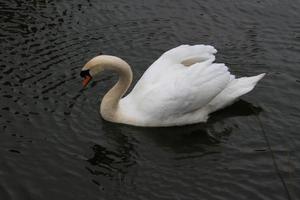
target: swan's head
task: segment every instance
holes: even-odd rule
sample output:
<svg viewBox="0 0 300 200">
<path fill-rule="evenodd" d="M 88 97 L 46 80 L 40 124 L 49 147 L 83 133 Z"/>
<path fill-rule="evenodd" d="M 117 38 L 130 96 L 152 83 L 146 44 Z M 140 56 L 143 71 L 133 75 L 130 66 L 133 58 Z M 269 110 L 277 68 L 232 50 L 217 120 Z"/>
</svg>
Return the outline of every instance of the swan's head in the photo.
<svg viewBox="0 0 300 200">
<path fill-rule="evenodd" d="M 90 81 L 91 81 L 94 76 L 98 74 L 104 70 L 107 62 L 107 56 L 103 55 L 99 55 L 101 56 L 97 56 L 92 59 L 85 64 L 80 73 L 80 76 L 84 78 L 82 83 L 84 88 L 85 87 L 86 87 Z"/>
<path fill-rule="evenodd" d="M 84 78 L 83 82 L 83 86 L 86 87 L 93 77 L 105 70 L 111 70 L 116 72 L 120 75 L 123 75 L 131 81 L 132 77 L 132 73 L 129 65 L 123 60 L 122 59 L 115 56 L 105 55 L 101 55 L 95 57 L 86 63 L 82 69 L 80 76 Z"/>
</svg>

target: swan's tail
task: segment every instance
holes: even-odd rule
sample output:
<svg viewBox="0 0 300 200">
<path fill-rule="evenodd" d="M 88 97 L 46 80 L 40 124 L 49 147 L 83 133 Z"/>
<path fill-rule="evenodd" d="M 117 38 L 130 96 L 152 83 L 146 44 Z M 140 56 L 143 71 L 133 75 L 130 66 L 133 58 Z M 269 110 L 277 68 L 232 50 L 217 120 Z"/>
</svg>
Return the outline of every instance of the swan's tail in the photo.
<svg viewBox="0 0 300 200">
<path fill-rule="evenodd" d="M 236 79 L 235 79 L 233 75 L 232 79 L 226 88 L 213 99 L 208 105 L 210 113 L 230 105 L 236 101 L 239 97 L 249 92 L 254 88 L 258 81 L 262 79 L 265 75 L 265 73 L 263 73 L 256 76 L 248 77 L 244 77 Z"/>
</svg>

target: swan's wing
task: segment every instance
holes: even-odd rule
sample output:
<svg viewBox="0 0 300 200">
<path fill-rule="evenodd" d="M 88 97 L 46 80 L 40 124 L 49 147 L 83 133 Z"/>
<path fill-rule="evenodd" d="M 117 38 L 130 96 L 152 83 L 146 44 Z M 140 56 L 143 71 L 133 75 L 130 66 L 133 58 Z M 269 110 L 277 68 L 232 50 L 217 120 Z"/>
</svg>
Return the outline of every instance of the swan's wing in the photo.
<svg viewBox="0 0 300 200">
<path fill-rule="evenodd" d="M 218 51 L 215 48 L 209 45 L 192 45 L 194 46 L 186 45 L 182 45 L 175 48 L 171 49 L 167 51 L 158 58 L 145 72 L 141 78 L 139 82 L 145 84 L 157 83 L 159 81 L 166 78 L 165 75 L 174 72 L 177 64 L 183 64 L 177 67 L 190 66 L 198 62 L 208 61 L 208 63 L 212 63 L 215 58 L 214 54 Z"/>
<path fill-rule="evenodd" d="M 213 63 L 215 58 L 213 54 L 217 52 L 212 46 L 198 45 L 193 46 L 183 45 L 170 50 L 165 53 L 149 67 L 132 91 L 125 99 L 135 106 L 136 110 L 152 118 L 163 119 L 161 118 L 172 116 L 179 116 L 198 110 L 206 105 L 218 94 L 226 87 L 230 79 L 230 74 L 227 67 L 223 64 L 219 64 Z"/>
</svg>

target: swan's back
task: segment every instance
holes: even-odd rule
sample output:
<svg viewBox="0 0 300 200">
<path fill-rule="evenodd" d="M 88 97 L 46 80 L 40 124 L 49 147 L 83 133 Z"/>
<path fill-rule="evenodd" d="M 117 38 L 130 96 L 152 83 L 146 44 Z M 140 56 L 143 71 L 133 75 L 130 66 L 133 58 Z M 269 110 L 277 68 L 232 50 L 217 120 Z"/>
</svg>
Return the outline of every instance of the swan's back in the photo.
<svg viewBox="0 0 300 200">
<path fill-rule="evenodd" d="M 132 120 L 137 122 L 142 126 L 170 126 L 196 123 L 207 120 L 209 113 L 228 105 L 232 103 L 240 96 L 252 90 L 255 85 L 263 76 L 237 79 L 229 72 L 225 64 L 214 63 L 216 50 L 214 47 L 206 45 L 197 45 L 191 46 L 187 45 L 183 45 L 166 52 L 147 69 L 130 94 L 121 100 L 120 105 L 122 113 Z"/>
</svg>

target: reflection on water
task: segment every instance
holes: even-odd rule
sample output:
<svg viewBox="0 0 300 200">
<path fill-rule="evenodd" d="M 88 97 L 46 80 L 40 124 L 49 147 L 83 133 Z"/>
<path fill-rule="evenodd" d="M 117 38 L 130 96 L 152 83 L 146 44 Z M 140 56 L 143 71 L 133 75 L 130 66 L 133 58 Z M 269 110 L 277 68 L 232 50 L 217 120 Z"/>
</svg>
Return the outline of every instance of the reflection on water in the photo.
<svg viewBox="0 0 300 200">
<path fill-rule="evenodd" d="M 123 175 L 122 176 L 126 175 L 126 170 L 136 163 L 135 159 L 131 157 L 134 152 L 133 145 L 128 141 L 128 137 L 124 135 L 120 132 L 114 132 L 116 137 L 113 138 L 115 143 L 114 148 L 116 149 L 110 150 L 106 149 L 106 148 L 96 144 L 96 145 L 92 146 L 93 156 L 87 160 L 93 167 L 94 165 L 94 170 L 88 167 L 86 168 L 94 175 L 101 175 L 111 177 Z"/>
<path fill-rule="evenodd" d="M 98 166 L 100 170 L 94 169 L 96 170 L 93 170 L 89 168 L 87 168 L 92 174 L 96 175 L 100 175 L 112 177 L 116 174 L 126 174 L 126 169 L 130 167 L 135 162 L 130 160 L 130 153 L 129 155 L 127 151 L 121 151 L 117 153 L 113 152 L 115 151 L 110 151 L 99 145 L 95 145 L 91 148 L 94 152 L 94 156 L 92 158 L 88 159 L 88 161 L 91 165 Z"/>
<path fill-rule="evenodd" d="M 231 117 L 257 115 L 262 109 L 242 100 L 240 100 L 229 107 L 214 113 L 211 117 L 208 123 L 197 124 L 180 127 L 150 128 L 145 128 L 116 124 L 109 122 L 103 122 L 103 132 L 105 132 L 107 137 L 115 143 L 111 146 L 115 148 L 111 150 L 96 144 L 91 147 L 93 151 L 93 156 L 87 160 L 90 164 L 90 166 L 85 168 L 92 174 L 98 176 L 107 176 L 111 178 L 115 178 L 124 177 L 131 166 L 136 164 L 137 151 L 134 144 L 144 142 L 142 138 L 146 138 L 148 143 L 154 143 L 155 147 L 168 151 L 169 149 L 177 155 L 173 158 L 176 160 L 200 157 L 216 153 L 221 153 L 220 144 L 228 139 L 232 131 L 233 127 L 226 127 L 221 130 L 214 130 L 214 124 Z"/>
</svg>

